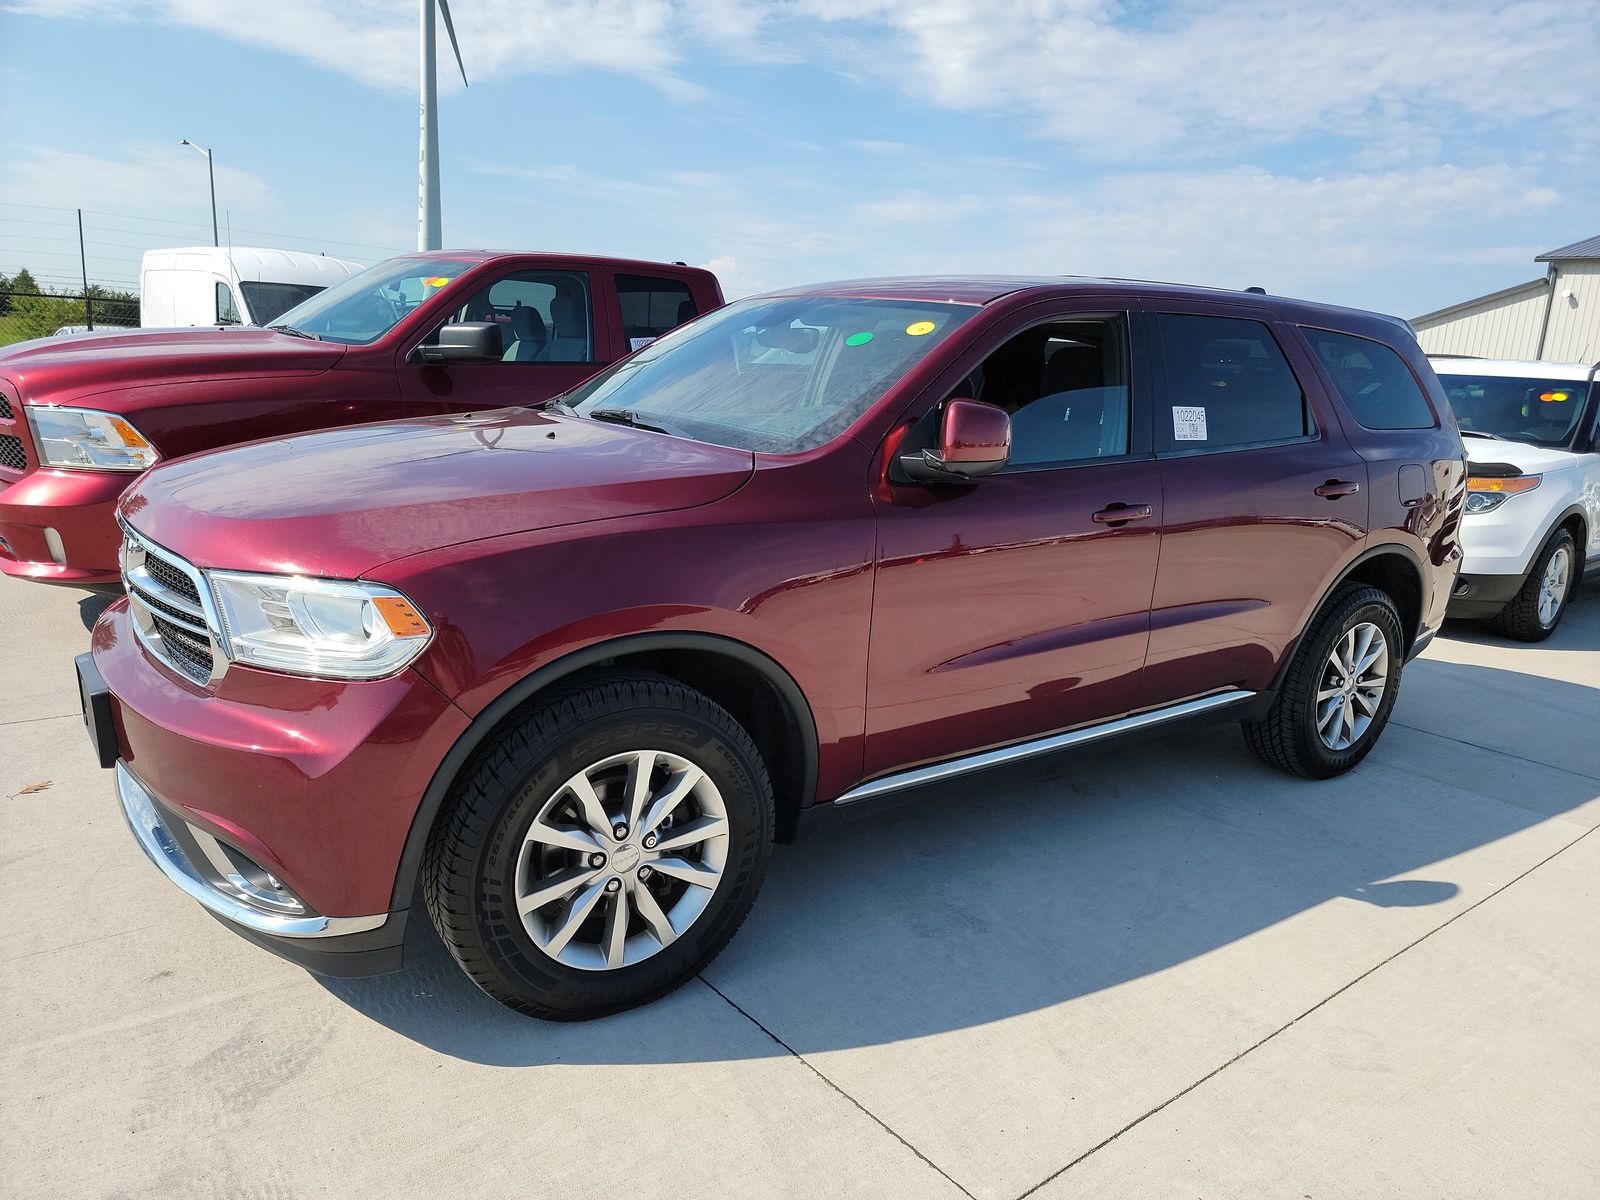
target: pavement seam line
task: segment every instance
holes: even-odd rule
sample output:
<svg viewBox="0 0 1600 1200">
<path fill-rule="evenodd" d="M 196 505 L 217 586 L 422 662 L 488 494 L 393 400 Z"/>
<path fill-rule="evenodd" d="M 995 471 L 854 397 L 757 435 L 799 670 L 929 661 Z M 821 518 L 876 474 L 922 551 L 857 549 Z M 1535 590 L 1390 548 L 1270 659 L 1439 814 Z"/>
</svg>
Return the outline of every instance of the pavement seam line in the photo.
<svg viewBox="0 0 1600 1200">
<path fill-rule="evenodd" d="M 1429 736 L 1440 738 L 1458 744 L 1478 749 L 1488 753 L 1497 754 L 1544 768 L 1575 776 L 1587 781 L 1600 782 L 1600 777 L 1566 767 L 1557 766 L 1500 748 L 1487 746 L 1420 727 L 1412 726 L 1391 719 L 1390 724 Z"/>
<path fill-rule="evenodd" d="M 70 712 L 65 714 L 57 714 L 46 716 L 0 721 L 0 726 L 5 726 L 59 720 L 75 717 L 82 717 L 80 712 Z"/>
<path fill-rule="evenodd" d="M 1445 921 L 1394 952 L 1343 985 L 1303 1012 L 1130 1122 L 1017 1196 L 1015 1200 L 1025 1200 L 1128 1132 L 1217 1076 L 1242 1059 L 1313 1014 L 1387 965 L 1505 891 L 1594 833 L 1598 827 L 1591 827 L 1575 838 Z"/>
<path fill-rule="evenodd" d="M 731 1007 L 804 1066 L 826 1085 L 881 1128 L 970 1200 L 977 1200 L 969 1191 L 890 1126 L 838 1085 L 768 1028 L 702 975 L 696 977 Z"/>
</svg>

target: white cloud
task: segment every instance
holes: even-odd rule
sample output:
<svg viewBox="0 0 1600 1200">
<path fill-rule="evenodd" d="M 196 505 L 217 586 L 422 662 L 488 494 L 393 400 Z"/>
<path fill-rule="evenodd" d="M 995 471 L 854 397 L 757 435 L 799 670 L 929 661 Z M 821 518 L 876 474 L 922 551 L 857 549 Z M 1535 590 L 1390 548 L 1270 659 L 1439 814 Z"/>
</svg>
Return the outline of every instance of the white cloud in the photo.
<svg viewBox="0 0 1600 1200">
<path fill-rule="evenodd" d="M 1035 130 L 1093 156 L 1117 161 L 1160 153 L 1192 158 L 1321 133 L 1378 143 L 1375 160 L 1398 161 L 1405 152 L 1435 153 L 1441 129 L 1461 134 L 1527 119 L 1560 119 L 1591 140 L 1600 73 L 1582 68 L 1600 53 L 1600 29 L 1590 0 L 1326 0 L 1322 3 L 1274 4 L 1253 0 L 1174 0 L 1138 5 L 1109 0 L 850 0 L 795 0 L 765 4 L 727 0 L 471 0 L 454 11 L 470 78 L 590 68 L 629 73 L 680 99 L 709 94 L 690 74 L 703 54 L 753 63 L 807 61 L 895 87 L 936 107 L 1024 114 Z M 154 18 L 296 55 L 375 87 L 407 91 L 414 86 L 417 46 L 415 6 L 386 0 L 282 0 L 219 4 L 212 0 L 13 0 L 12 10 L 44 15 Z"/>
</svg>

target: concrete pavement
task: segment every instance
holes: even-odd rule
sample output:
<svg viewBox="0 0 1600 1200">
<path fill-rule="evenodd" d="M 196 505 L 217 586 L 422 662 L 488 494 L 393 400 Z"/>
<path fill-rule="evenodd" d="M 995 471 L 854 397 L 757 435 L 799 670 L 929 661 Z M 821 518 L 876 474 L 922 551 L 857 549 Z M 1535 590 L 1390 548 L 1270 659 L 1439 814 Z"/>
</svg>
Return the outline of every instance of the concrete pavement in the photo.
<svg viewBox="0 0 1600 1200">
<path fill-rule="evenodd" d="M 647 1009 L 578 1027 L 542 1024 L 508 1013 L 472 989 L 419 920 L 408 971 L 367 981 L 319 980 L 234 938 L 158 876 L 133 845 L 82 734 L 70 664 L 103 597 L 0 580 L 0 652 L 7 700 L 0 765 L 0 902 L 13 917 L 0 932 L 0 1193 L 31 1197 L 214 1196 L 884 1197 L 1591 1196 L 1600 1191 L 1600 937 L 1600 688 L 1600 588 L 1590 585 L 1552 641 L 1528 648 L 1455 627 L 1407 671 L 1392 727 L 1362 769 L 1322 785 L 1289 779 L 1255 763 L 1230 724 L 1190 727 L 969 779 L 806 844 L 780 849 L 755 915 L 703 979 Z"/>
</svg>

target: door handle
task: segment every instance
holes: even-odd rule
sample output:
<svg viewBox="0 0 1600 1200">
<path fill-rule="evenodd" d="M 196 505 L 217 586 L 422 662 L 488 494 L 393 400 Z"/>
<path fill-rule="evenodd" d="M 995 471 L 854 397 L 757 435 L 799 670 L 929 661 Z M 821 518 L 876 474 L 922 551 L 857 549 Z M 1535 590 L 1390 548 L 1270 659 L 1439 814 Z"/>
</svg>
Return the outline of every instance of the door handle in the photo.
<svg viewBox="0 0 1600 1200">
<path fill-rule="evenodd" d="M 1340 498 L 1356 494 L 1360 491 L 1360 484 L 1356 482 L 1337 480 L 1329 480 L 1315 488 L 1314 493 L 1318 496 L 1330 499 Z"/>
<path fill-rule="evenodd" d="M 1152 505 L 1129 505 L 1121 503 L 1114 503 L 1092 514 L 1092 520 L 1098 523 L 1115 526 L 1119 526 L 1128 522 L 1148 519 L 1153 516 Z"/>
</svg>

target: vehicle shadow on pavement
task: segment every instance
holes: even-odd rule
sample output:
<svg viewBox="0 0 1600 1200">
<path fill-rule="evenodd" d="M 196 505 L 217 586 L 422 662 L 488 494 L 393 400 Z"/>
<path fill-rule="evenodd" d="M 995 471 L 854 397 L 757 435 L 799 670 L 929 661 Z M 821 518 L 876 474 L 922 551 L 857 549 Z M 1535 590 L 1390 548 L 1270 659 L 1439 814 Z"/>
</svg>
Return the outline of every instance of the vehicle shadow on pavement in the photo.
<svg viewBox="0 0 1600 1200">
<path fill-rule="evenodd" d="M 97 620 L 111 604 L 123 594 L 122 588 L 116 584 L 88 589 L 89 593 L 77 601 L 81 621 L 86 630 L 92 630 Z"/>
<path fill-rule="evenodd" d="M 1322 784 L 1289 778 L 1256 762 L 1232 724 L 1193 726 L 1039 760 L 926 790 L 912 803 L 777 851 L 755 912 L 723 955 L 674 997 L 627 1014 L 581 1025 L 556 1025 L 522 1018 L 486 998 L 459 972 L 416 906 L 404 972 L 368 980 L 320 980 L 331 993 L 376 1022 L 443 1054 L 490 1065 L 689 1062 L 782 1055 L 783 1047 L 754 1027 L 707 1019 L 697 1005 L 721 1005 L 705 982 L 801 1053 L 886 1044 L 995 1022 L 1064 1003 L 1187 962 L 1323 905 L 1358 903 L 1337 921 L 1406 923 L 1380 935 L 1402 945 L 1485 893 L 1482 879 L 1452 880 L 1453 858 L 1589 803 L 1600 796 L 1600 776 L 1508 757 L 1529 730 L 1574 747 L 1595 742 L 1600 689 L 1500 669 L 1422 659 L 1408 668 L 1392 726 L 1368 761 L 1349 775 Z M 1317 937 L 1269 942 L 1266 971 L 1288 980 L 1340 951 Z M 1479 711 L 1438 733 L 1416 727 L 1439 694 L 1460 697 Z M 1537 696 L 1537 702 L 1495 712 L 1494 696 Z M 1451 903 L 1430 926 L 1407 911 Z M 1584 649 L 1600 649 L 1600 629 L 1578 638 Z"/>
</svg>

